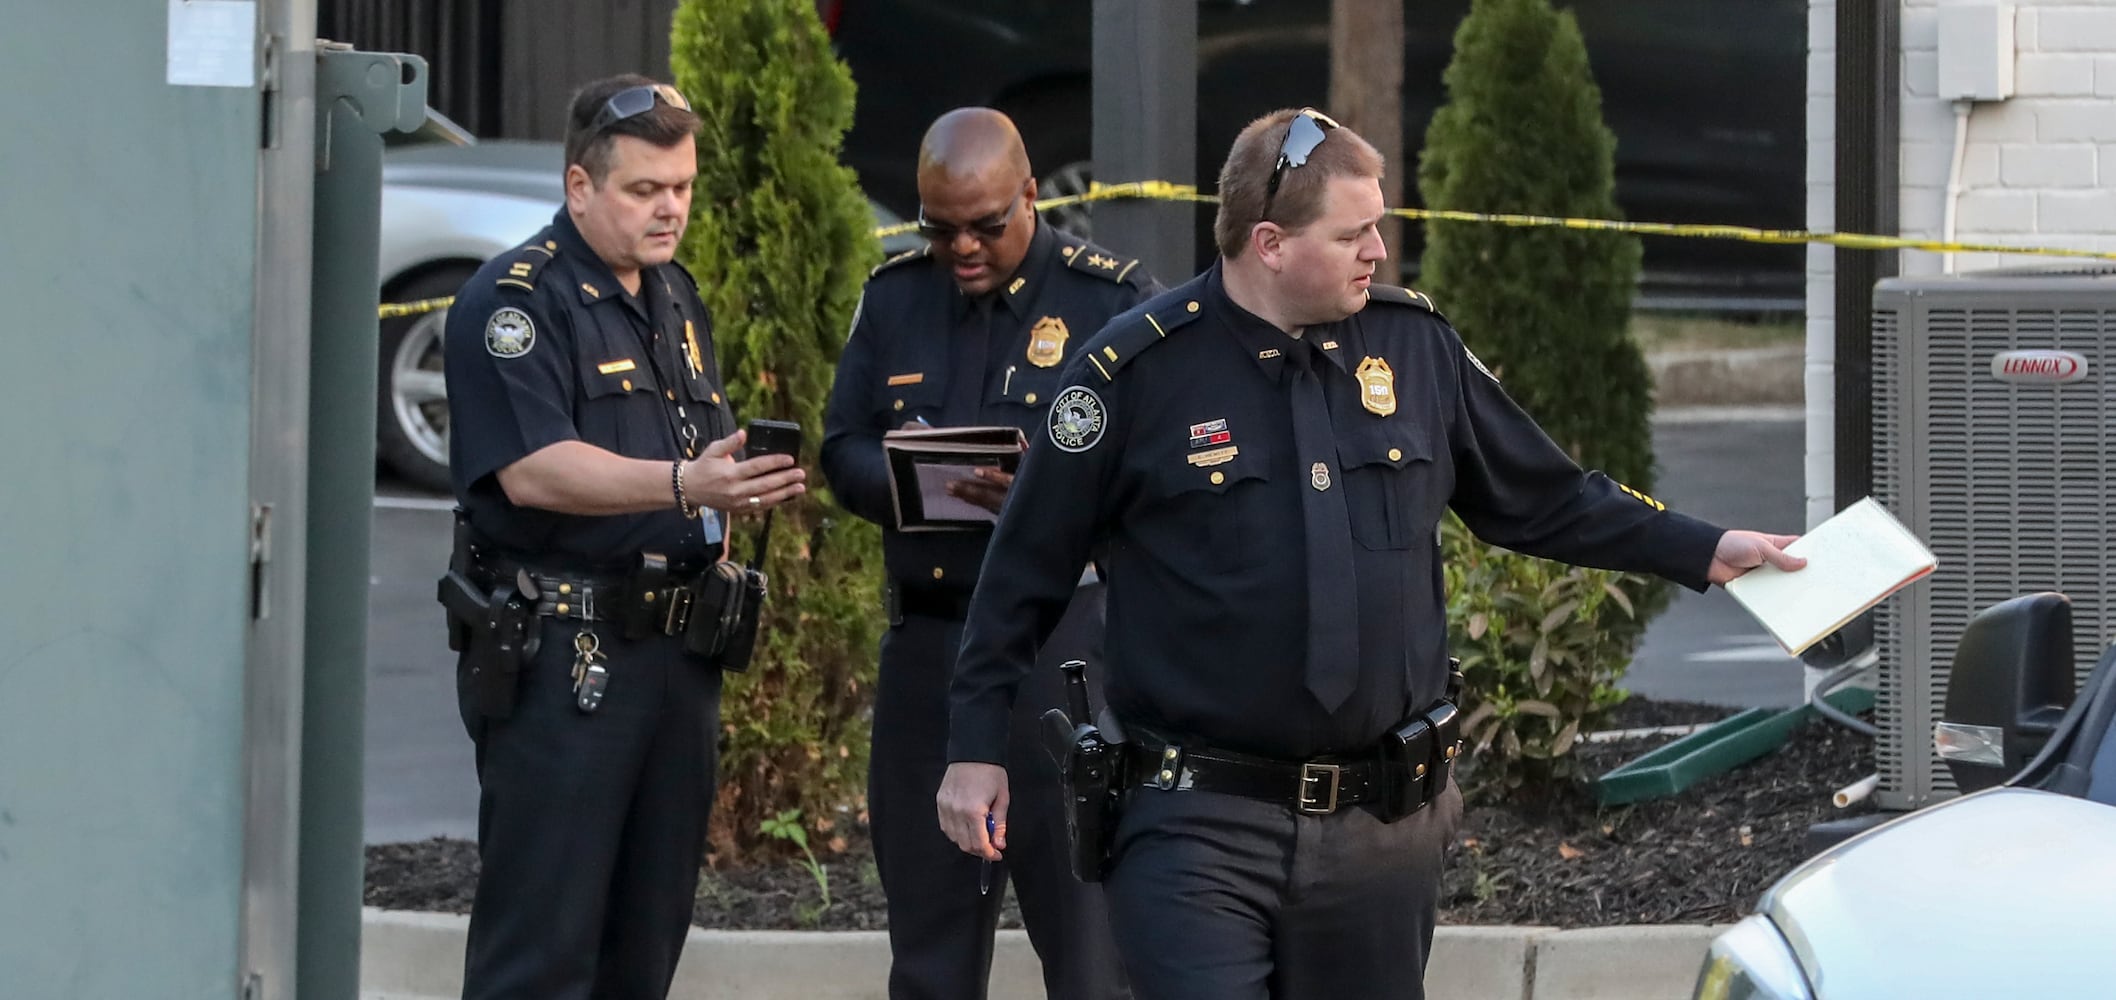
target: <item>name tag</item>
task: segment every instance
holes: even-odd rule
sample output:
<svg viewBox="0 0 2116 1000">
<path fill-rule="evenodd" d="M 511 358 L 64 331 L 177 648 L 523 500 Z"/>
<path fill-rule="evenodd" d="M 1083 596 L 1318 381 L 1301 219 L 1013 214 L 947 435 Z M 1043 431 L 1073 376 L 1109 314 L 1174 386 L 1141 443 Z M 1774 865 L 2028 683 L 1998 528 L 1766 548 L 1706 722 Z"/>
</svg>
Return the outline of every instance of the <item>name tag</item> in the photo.
<svg viewBox="0 0 2116 1000">
<path fill-rule="evenodd" d="M 620 360 L 603 363 L 597 366 L 599 372 L 606 375 L 634 371 L 637 365 L 630 359 L 622 359 Z"/>
<path fill-rule="evenodd" d="M 886 381 L 890 387 L 918 384 L 923 382 L 924 376 L 922 372 L 891 375 Z"/>
</svg>

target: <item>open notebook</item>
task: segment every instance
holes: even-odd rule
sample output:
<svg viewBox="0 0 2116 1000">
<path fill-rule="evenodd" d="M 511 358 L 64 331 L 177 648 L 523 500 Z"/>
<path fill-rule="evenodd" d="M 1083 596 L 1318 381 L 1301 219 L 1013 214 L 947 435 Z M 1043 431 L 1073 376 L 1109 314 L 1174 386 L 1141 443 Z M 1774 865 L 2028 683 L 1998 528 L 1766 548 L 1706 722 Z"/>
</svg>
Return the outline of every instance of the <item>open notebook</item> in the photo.
<svg viewBox="0 0 2116 1000">
<path fill-rule="evenodd" d="M 1894 592 L 1934 571 L 1936 560 L 1924 544 L 1870 496 L 1844 509 L 1787 547 L 1787 553 L 1808 559 L 1806 568 L 1787 573 L 1766 564 L 1727 584 L 1725 589 L 1764 626 L 1787 652 L 1795 655 L 1834 632 Z"/>
</svg>

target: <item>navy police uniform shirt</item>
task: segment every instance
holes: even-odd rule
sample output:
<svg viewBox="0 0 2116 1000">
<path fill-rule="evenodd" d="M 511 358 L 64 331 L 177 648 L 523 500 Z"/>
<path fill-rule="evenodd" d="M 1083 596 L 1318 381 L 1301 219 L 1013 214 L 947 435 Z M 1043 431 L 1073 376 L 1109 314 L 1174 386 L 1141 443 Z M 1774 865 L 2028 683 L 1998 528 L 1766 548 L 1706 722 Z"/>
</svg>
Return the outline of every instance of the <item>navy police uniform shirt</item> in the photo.
<svg viewBox="0 0 2116 1000">
<path fill-rule="evenodd" d="M 976 581 L 990 531 L 897 532 L 882 434 L 920 420 L 935 427 L 1013 425 L 1032 438 L 1044 434 L 1045 416 L 1064 366 L 1105 323 L 1159 290 L 1138 263 L 1039 222 L 1016 274 L 988 295 L 972 298 L 961 293 L 947 269 L 925 247 L 894 257 L 872 272 L 841 356 L 827 413 L 820 465 L 836 497 L 849 511 L 885 527 L 885 564 L 891 579 L 905 587 L 967 596 Z M 1087 560 L 1084 552 L 1072 565 L 1068 596 Z"/>
<path fill-rule="evenodd" d="M 972 604 L 951 698 L 950 761 L 1003 762 L 1013 690 L 1071 594 L 1073 571 L 1092 546 L 1108 546 L 1107 698 L 1125 722 L 1231 750 L 1290 760 L 1369 749 L 1384 731 L 1444 695 L 1449 655 L 1436 526 L 1451 506 L 1480 538 L 1523 552 L 1583 565 L 1652 572 L 1701 591 L 1721 530 L 1576 466 L 1507 395 L 1420 293 L 1375 284 L 1361 312 L 1303 332 L 1329 361 L 1317 363 L 1338 457 L 1354 554 L 1348 573 L 1357 591 L 1358 685 L 1336 712 L 1326 711 L 1305 686 L 1307 574 L 1301 497 L 1312 476 L 1295 461 L 1286 353 L 1304 345 L 1228 299 L 1218 266 L 1111 323 L 1063 372 L 1046 431 L 1036 435 L 993 540 L 987 572 Z"/>
<path fill-rule="evenodd" d="M 444 349 L 451 422 L 451 472 L 456 496 L 478 534 L 515 558 L 547 570 L 626 570 L 641 551 L 657 552 L 682 565 L 716 557 L 725 517 L 709 511 L 702 521 L 682 518 L 672 495 L 668 510 L 615 516 L 580 516 L 516 506 L 498 484 L 497 471 L 555 442 L 578 441 L 630 458 L 673 462 L 734 431 L 712 346 L 710 320 L 690 275 L 674 262 L 642 270 L 638 294 L 627 293 L 561 207 L 550 226 L 516 249 L 492 258 L 465 285 L 448 315 Z"/>
</svg>

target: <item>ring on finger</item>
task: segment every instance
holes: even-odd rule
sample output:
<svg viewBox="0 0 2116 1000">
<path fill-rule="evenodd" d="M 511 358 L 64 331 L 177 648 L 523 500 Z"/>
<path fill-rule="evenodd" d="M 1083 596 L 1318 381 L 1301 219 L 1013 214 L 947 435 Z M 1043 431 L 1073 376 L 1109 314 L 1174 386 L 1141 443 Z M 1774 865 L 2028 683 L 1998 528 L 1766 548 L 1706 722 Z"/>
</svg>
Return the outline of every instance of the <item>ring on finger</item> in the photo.
<svg viewBox="0 0 2116 1000">
<path fill-rule="evenodd" d="M 752 508 L 756 508 L 761 506 L 761 497 L 753 495 L 747 499 L 748 505 Z"/>
</svg>

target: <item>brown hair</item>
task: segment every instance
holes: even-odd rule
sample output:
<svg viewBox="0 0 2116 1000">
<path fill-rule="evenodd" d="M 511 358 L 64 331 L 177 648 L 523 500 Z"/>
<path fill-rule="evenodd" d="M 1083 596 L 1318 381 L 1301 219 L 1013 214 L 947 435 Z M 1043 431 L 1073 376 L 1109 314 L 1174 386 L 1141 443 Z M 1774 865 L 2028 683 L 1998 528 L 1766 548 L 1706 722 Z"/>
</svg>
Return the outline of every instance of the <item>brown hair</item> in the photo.
<svg viewBox="0 0 2116 1000">
<path fill-rule="evenodd" d="M 635 87 L 656 85 L 657 81 L 638 74 L 623 74 L 594 81 L 577 90 L 571 104 L 564 147 L 565 165 L 581 165 L 595 185 L 600 186 L 611 168 L 611 152 L 619 135 L 638 138 L 664 149 L 674 146 L 685 137 L 695 135 L 702 121 L 695 113 L 658 99 L 650 111 L 614 122 L 598 130 L 589 129 L 606 102 L 619 92 Z"/>
<path fill-rule="evenodd" d="M 1218 179 L 1219 204 L 1213 229 L 1219 253 L 1227 259 L 1238 259 L 1248 246 L 1250 231 L 1264 219 L 1268 184 L 1292 120 L 1301 112 L 1297 109 L 1281 109 L 1252 121 L 1235 139 Z M 1330 178 L 1343 176 L 1380 178 L 1386 165 L 1382 156 L 1371 144 L 1346 127 L 1327 128 L 1325 138 L 1301 167 L 1288 167 L 1283 173 L 1275 196 L 1269 198 L 1270 220 L 1290 232 L 1298 232 L 1323 214 L 1323 196 Z"/>
</svg>

